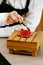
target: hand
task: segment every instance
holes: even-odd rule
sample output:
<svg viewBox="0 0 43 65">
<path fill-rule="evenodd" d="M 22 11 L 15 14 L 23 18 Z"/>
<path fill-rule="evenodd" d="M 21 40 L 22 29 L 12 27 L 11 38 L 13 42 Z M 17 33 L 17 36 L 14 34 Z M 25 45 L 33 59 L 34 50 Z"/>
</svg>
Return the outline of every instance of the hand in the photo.
<svg viewBox="0 0 43 65">
<path fill-rule="evenodd" d="M 7 23 L 12 24 L 17 22 L 22 23 L 23 21 L 23 17 L 19 15 L 16 11 L 11 11 L 13 12 L 8 13 L 6 17 L 6 19 Z"/>
</svg>

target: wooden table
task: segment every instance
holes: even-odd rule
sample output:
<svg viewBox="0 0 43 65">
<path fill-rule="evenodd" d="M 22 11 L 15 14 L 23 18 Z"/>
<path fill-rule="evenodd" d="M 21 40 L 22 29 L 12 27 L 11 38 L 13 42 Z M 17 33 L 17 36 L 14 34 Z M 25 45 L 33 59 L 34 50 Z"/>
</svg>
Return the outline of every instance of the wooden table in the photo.
<svg viewBox="0 0 43 65">
<path fill-rule="evenodd" d="M 37 52 L 41 45 L 42 37 L 42 36 L 41 32 L 32 32 L 30 37 L 24 38 L 19 36 L 19 31 L 15 30 L 9 37 L 7 40 L 7 48 L 9 49 L 9 53 L 13 53 L 14 51 L 14 49 L 19 50 L 26 51 L 30 51 L 28 53 L 26 52 L 28 55 L 29 53 L 33 56 L 37 56 Z M 26 53 L 24 52 L 23 52 L 24 54 Z"/>
</svg>

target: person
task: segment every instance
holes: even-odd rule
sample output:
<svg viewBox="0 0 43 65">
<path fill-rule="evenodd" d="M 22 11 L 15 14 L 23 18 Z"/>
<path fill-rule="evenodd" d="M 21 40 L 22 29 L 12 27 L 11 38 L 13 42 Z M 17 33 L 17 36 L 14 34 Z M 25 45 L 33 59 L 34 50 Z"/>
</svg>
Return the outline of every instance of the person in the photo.
<svg viewBox="0 0 43 65">
<path fill-rule="evenodd" d="M 30 29 L 31 32 L 34 32 L 37 26 L 39 25 L 41 17 L 42 11 L 41 6 L 39 0 L 0 0 L 0 37 L 8 37 L 14 30 L 18 30 L 23 29 L 21 28 L 28 29 L 26 28 Z M 26 16 L 23 16 L 24 15 Z"/>
</svg>

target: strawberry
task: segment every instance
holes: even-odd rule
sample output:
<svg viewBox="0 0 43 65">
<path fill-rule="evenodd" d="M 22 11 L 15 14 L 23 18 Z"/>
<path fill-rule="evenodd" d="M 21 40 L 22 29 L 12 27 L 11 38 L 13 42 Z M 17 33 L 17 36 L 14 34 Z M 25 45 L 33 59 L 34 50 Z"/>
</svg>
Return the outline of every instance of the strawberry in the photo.
<svg viewBox="0 0 43 65">
<path fill-rule="evenodd" d="M 30 30 L 26 30 L 22 29 L 20 31 L 20 36 L 25 37 L 29 37 L 31 33 Z"/>
</svg>

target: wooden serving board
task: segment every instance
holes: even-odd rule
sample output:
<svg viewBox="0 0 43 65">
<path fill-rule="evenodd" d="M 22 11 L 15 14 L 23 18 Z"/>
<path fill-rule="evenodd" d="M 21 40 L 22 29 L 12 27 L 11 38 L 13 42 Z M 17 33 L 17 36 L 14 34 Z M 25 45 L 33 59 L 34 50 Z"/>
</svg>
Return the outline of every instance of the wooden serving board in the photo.
<svg viewBox="0 0 43 65">
<path fill-rule="evenodd" d="M 30 37 L 24 38 L 25 37 L 20 37 L 19 34 L 20 32 L 17 30 L 15 30 L 9 37 L 7 40 L 7 48 L 9 49 L 9 53 L 13 53 L 14 51 L 13 52 L 14 49 L 18 50 L 27 51 L 25 50 L 29 51 L 33 51 L 31 53 L 32 56 L 36 56 L 37 54 L 37 52 L 41 45 L 42 37 L 42 33 L 40 32 L 32 32 Z M 23 53 L 25 53 L 24 51 Z"/>
</svg>

